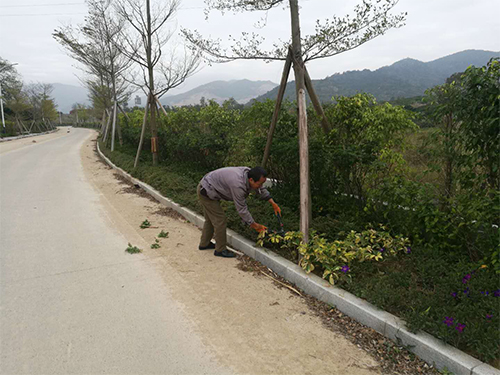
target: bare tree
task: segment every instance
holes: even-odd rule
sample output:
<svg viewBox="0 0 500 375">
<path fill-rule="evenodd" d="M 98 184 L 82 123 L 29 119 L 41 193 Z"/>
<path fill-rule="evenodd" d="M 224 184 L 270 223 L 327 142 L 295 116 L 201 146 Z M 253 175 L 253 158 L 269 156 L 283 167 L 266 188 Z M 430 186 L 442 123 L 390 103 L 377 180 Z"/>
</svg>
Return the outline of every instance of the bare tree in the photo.
<svg viewBox="0 0 500 375">
<path fill-rule="evenodd" d="M 121 52 L 120 43 L 120 36 L 125 26 L 125 21 L 114 15 L 111 0 L 87 0 L 89 11 L 85 24 L 74 28 L 70 26 L 64 28 L 56 29 L 53 36 L 61 45 L 67 49 L 71 56 L 84 65 L 86 73 L 95 78 L 101 85 L 110 87 L 112 95 L 112 113 L 111 150 L 114 150 L 117 111 L 120 101 L 128 100 L 129 95 L 119 96 L 119 86 L 125 85 L 125 81 L 121 78 L 133 62 Z M 109 109 L 105 107 L 104 114 Z M 107 128 L 105 134 L 109 134 Z M 121 135 L 119 131 L 120 141 L 121 143 Z"/>
<path fill-rule="evenodd" d="M 57 120 L 57 112 L 54 100 L 50 96 L 54 89 L 51 84 L 41 83 L 32 83 L 27 85 L 25 89 L 26 97 L 30 104 L 30 110 L 32 117 L 32 123 L 28 131 L 30 131 L 35 125 L 40 131 L 45 130 L 49 130 L 54 128 L 52 121 Z M 20 123 L 24 126 L 22 119 Z"/>
<path fill-rule="evenodd" d="M 301 219 L 300 229 L 304 236 L 304 242 L 308 242 L 309 222 L 311 215 L 309 180 L 308 134 L 305 95 L 306 88 L 317 113 L 322 119 L 322 126 L 325 133 L 329 133 L 329 125 L 313 86 L 305 65 L 306 61 L 329 57 L 351 50 L 386 32 L 390 28 L 403 26 L 406 14 L 390 15 L 389 13 L 399 0 L 365 0 L 354 8 L 354 17 L 339 18 L 335 16 L 322 22 L 317 21 L 314 33 L 301 38 L 298 0 L 205 0 L 207 17 L 211 9 L 223 12 L 267 11 L 278 6 L 288 6 L 290 10 L 291 30 L 291 38 L 287 41 L 275 42 L 271 51 L 263 48 L 265 38 L 255 33 L 243 32 L 240 39 L 230 38 L 231 45 L 228 49 L 223 47 L 220 39 L 215 40 L 204 38 L 199 32 L 183 29 L 182 33 L 190 43 L 204 53 L 206 60 L 213 62 L 224 62 L 241 59 L 262 60 L 266 61 L 281 60 L 285 61 L 285 67 L 270 129 L 268 133 L 268 140 L 262 164 L 265 166 L 269 153 L 273 134 L 290 68 L 292 64 L 294 69 L 298 110 L 300 169 L 300 215 Z"/>
<path fill-rule="evenodd" d="M 163 57 L 164 48 L 172 37 L 172 32 L 165 29 L 168 21 L 172 20 L 180 3 L 178 0 L 169 0 L 161 3 L 156 2 L 151 6 L 150 0 L 121 0 L 116 3 L 116 9 L 118 13 L 131 27 L 131 33 L 122 32 L 122 39 L 126 47 L 121 51 L 140 66 L 144 83 L 141 85 L 147 96 L 146 109 L 149 105 L 149 121 L 151 132 L 151 148 L 153 156 L 153 164 L 158 163 L 158 148 L 157 105 L 160 97 L 173 88 L 177 87 L 196 71 L 199 65 L 199 55 L 188 49 L 184 49 L 183 55 L 179 57 L 174 50 L 169 53 L 168 58 Z M 147 120 L 147 115 L 145 115 L 135 165 L 136 167 L 142 146 L 145 125 Z M 160 73 L 160 79 L 156 79 L 155 73 Z"/>
</svg>

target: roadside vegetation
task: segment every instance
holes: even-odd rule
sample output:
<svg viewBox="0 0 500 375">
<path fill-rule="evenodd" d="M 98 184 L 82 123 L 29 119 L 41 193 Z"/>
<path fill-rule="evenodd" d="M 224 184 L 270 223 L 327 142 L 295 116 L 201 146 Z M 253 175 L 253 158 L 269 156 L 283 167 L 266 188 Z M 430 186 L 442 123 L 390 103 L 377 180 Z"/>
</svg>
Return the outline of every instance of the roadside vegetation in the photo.
<svg viewBox="0 0 500 375">
<path fill-rule="evenodd" d="M 23 82 L 22 78 L 17 71 L 15 65 L 0 57 L 0 95 L 2 102 L 2 123 L 0 123 L 0 137 L 8 137 L 23 134 L 39 133 L 48 131 L 55 129 L 55 125 L 59 117 L 53 98 L 50 96 L 53 90 L 53 86 L 49 84 L 39 83 L 31 83 L 27 84 Z"/>
<path fill-rule="evenodd" d="M 429 90 L 421 102 L 424 108 L 418 114 L 389 103 L 378 104 L 369 94 L 358 94 L 352 97 L 336 97 L 324 110 L 333 128 L 326 136 L 321 129 L 320 119 L 310 110 L 310 180 L 313 204 L 310 243 L 300 245 L 299 225 L 298 146 L 296 110 L 292 102 L 285 103 L 279 118 L 267 168 L 277 185 L 270 189 L 274 198 L 282 206 L 284 227 L 289 232 L 283 237 L 272 233 L 279 225 L 270 208 L 253 198 L 249 198 L 249 208 L 257 220 L 269 226 L 269 235 L 261 239 L 265 244 L 289 259 L 298 262 L 309 272 L 315 272 L 341 287 L 406 320 L 411 331 L 424 330 L 486 362 L 498 366 L 499 351 L 498 340 L 500 283 L 499 248 L 499 96 L 500 62 L 494 59 L 486 67 L 470 67 L 464 74 L 451 77 L 447 83 Z M 274 109 L 274 101 L 256 102 L 243 109 L 211 102 L 196 106 L 169 109 L 159 120 L 159 165 L 155 166 L 149 153 L 142 152 L 138 168 L 133 168 L 144 112 L 136 110 L 121 118 L 123 142 L 113 153 L 101 142 L 101 149 L 115 163 L 182 205 L 201 212 L 195 193 L 197 184 L 203 175 L 213 169 L 228 166 L 259 164 L 265 147 L 268 125 Z M 232 204 L 223 203 L 228 214 L 228 226 L 254 240 L 260 240 L 241 221 Z M 414 121 L 416 115 L 422 123 L 433 125 L 420 128 Z"/>
</svg>

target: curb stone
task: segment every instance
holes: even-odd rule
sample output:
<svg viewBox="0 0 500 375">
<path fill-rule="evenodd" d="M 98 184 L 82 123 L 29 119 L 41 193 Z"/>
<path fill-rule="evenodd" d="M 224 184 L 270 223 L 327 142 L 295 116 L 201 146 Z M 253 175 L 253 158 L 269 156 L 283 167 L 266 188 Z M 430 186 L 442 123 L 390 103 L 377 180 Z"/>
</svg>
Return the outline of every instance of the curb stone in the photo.
<svg viewBox="0 0 500 375">
<path fill-rule="evenodd" d="M 228 229 L 227 234 L 228 244 L 271 269 L 279 275 L 295 285 L 307 294 L 312 296 L 336 308 L 353 319 L 375 330 L 400 345 L 405 347 L 427 363 L 439 369 L 446 369 L 456 375 L 500 375 L 500 370 L 495 368 L 424 332 L 413 334 L 406 329 L 404 321 L 397 317 L 374 306 L 368 302 L 355 296 L 350 293 L 330 284 L 316 275 L 306 274 L 301 267 L 267 249 L 258 247 L 252 242 L 232 230 Z M 101 151 L 97 141 L 97 149 L 100 156 L 114 169 L 132 183 L 136 184 L 164 205 L 175 210 L 196 226 L 203 227 L 204 218 L 191 210 L 176 203 L 172 200 L 161 195 L 157 190 L 145 183 L 136 179 L 126 172 L 112 163 Z"/>
<path fill-rule="evenodd" d="M 5 142 L 19 139 L 26 138 L 43 135 L 52 133 L 57 131 L 60 129 L 56 129 L 47 132 L 30 134 L 25 135 L 17 136 L 12 137 L 0 138 L 0 142 Z"/>
</svg>

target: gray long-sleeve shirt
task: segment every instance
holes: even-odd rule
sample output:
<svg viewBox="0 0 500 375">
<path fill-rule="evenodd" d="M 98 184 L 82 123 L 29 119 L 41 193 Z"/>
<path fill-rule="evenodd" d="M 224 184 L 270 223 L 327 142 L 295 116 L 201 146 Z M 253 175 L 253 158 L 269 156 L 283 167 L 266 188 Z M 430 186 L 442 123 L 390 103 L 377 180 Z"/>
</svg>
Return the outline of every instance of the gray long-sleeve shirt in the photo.
<svg viewBox="0 0 500 375">
<path fill-rule="evenodd" d="M 205 175 L 200 182 L 202 187 L 207 191 L 208 198 L 215 200 L 221 200 L 234 201 L 237 211 L 244 222 L 249 225 L 255 222 L 248 209 L 246 199 L 252 190 L 248 180 L 248 173 L 251 169 L 247 167 L 227 167 L 212 171 Z M 270 194 L 265 188 L 259 188 L 256 192 L 261 200 L 266 200 L 272 199 Z"/>
</svg>

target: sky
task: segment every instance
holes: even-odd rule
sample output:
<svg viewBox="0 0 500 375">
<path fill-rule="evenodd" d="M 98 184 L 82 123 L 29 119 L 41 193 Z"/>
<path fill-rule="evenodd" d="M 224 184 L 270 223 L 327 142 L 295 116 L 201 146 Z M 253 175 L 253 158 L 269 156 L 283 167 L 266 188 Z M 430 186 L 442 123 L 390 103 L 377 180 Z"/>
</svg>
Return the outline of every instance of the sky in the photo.
<svg viewBox="0 0 500 375">
<path fill-rule="evenodd" d="M 308 70 L 313 80 L 350 70 L 377 69 L 408 57 L 426 62 L 467 49 L 478 49 L 500 51 L 500 0 L 400 0 L 392 13 L 407 12 L 406 26 L 390 30 L 385 34 L 355 49 L 333 57 L 308 62 Z M 76 64 L 52 37 L 53 29 L 70 24 L 74 25 L 83 23 L 87 8 L 84 0 L 0 0 L 0 57 L 18 64 L 16 68 L 26 82 L 58 83 L 80 85 L 79 77 L 83 76 Z M 235 36 L 244 31 L 254 31 L 263 35 L 270 44 L 277 39 L 288 40 L 290 33 L 289 10 L 280 7 L 266 13 L 258 12 L 238 14 L 212 12 L 207 20 L 204 15 L 204 0 L 182 0 L 175 19 L 167 25 L 177 35 L 181 26 L 190 29 L 195 29 L 204 35 L 226 40 L 229 34 Z M 181 86 L 168 94 L 175 94 L 187 91 L 197 86 L 216 80 L 233 80 L 240 79 L 280 81 L 283 66 L 283 62 L 234 61 L 228 63 L 203 66 L 200 71 L 190 78 Z M 334 15 L 343 16 L 350 13 L 359 0 L 299 0 L 302 36 L 310 34 L 317 19 L 323 20 Z M 265 16 L 267 21 L 264 28 L 256 29 L 255 24 Z"/>
</svg>

